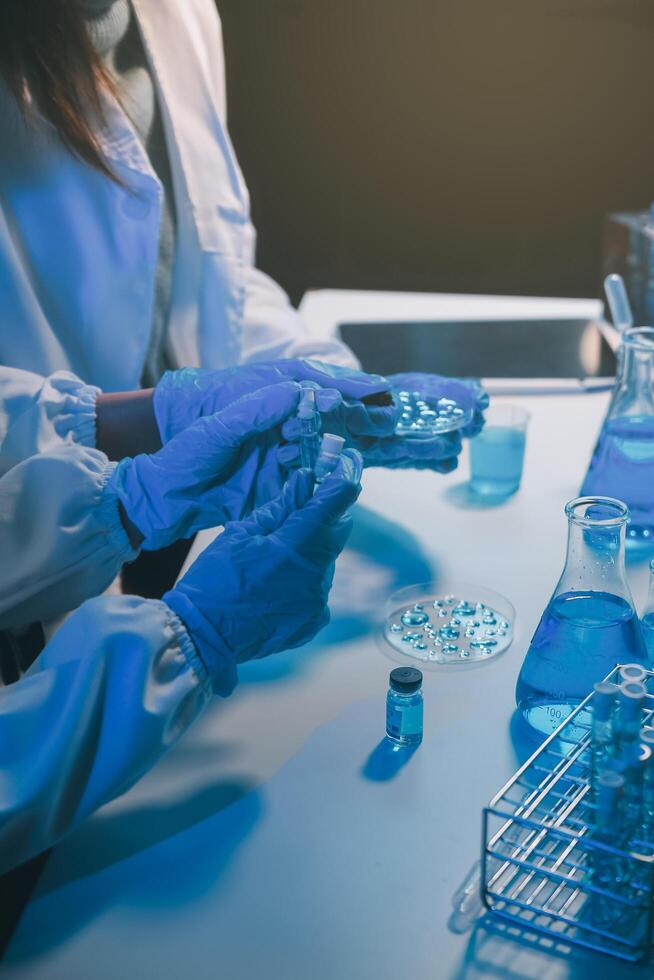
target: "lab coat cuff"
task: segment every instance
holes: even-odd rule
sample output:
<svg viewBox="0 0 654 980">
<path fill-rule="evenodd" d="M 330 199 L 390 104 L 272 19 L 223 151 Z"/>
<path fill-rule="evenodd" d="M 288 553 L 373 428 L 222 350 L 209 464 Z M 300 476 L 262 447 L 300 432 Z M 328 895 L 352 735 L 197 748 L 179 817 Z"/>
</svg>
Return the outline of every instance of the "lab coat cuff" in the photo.
<svg viewBox="0 0 654 980">
<path fill-rule="evenodd" d="M 139 553 L 139 549 L 133 546 L 120 517 L 119 504 L 119 498 L 110 480 L 118 464 L 114 462 L 109 462 L 104 466 L 100 475 L 100 496 L 98 504 L 98 512 L 100 521 L 107 531 L 109 543 L 122 563 L 134 561 Z"/>
<path fill-rule="evenodd" d="M 215 629 L 185 594 L 182 590 L 174 589 L 164 595 L 162 600 L 179 618 L 193 639 L 194 648 L 209 677 L 213 693 L 227 698 L 233 691 L 237 683 L 237 670 L 234 655 L 223 642 Z"/>
<path fill-rule="evenodd" d="M 166 620 L 166 624 L 173 633 L 182 654 L 196 676 L 201 687 L 208 698 L 212 696 L 212 685 L 210 676 L 183 622 L 165 601 L 153 600 L 157 606 L 162 607 Z"/>
<path fill-rule="evenodd" d="M 85 384 L 73 376 L 62 371 L 59 376 L 53 375 L 50 380 L 52 387 L 61 397 L 54 423 L 55 433 L 64 440 L 70 436 L 74 442 L 92 448 L 96 445 L 97 398 L 101 391 L 98 387 Z"/>
</svg>

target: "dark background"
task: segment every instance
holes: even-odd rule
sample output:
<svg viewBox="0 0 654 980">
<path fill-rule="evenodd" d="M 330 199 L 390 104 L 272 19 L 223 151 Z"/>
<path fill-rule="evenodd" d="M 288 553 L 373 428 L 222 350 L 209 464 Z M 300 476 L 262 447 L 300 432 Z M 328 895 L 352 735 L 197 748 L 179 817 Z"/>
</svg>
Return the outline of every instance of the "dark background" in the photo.
<svg viewBox="0 0 654 980">
<path fill-rule="evenodd" d="M 654 0 L 217 0 L 225 37 L 230 130 L 251 192 L 254 219 L 259 233 L 258 264 L 277 279 L 297 301 L 307 288 L 335 287 L 583 296 L 600 294 L 603 218 L 610 210 L 643 208 L 654 198 L 654 131 L 651 108 L 654 101 Z"/>
</svg>

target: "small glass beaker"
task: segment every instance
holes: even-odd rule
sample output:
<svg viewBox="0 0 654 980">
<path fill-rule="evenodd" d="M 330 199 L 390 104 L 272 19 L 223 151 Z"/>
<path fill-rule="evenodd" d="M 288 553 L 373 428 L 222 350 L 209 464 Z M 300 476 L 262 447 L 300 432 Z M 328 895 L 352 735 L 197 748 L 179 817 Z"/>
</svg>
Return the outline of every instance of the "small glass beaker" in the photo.
<svg viewBox="0 0 654 980">
<path fill-rule="evenodd" d="M 622 334 L 618 372 L 612 398 L 581 489 L 581 495 L 608 495 L 624 501 L 629 508 L 630 516 L 626 540 L 631 548 L 654 548 L 654 327 L 633 327 Z"/>
<path fill-rule="evenodd" d="M 473 493 L 483 497 L 507 497 L 518 491 L 523 469 L 527 425 L 530 414 L 521 406 L 510 404 L 491 404 L 485 414 L 485 424 L 483 430 L 470 442 L 470 488 Z"/>
<path fill-rule="evenodd" d="M 516 699 L 518 707 L 533 733 L 544 737 L 556 729 L 568 715 L 618 663 L 650 663 L 625 573 L 624 560 L 625 531 L 629 515 L 628 509 L 622 501 L 603 497 L 583 497 L 569 502 L 565 509 L 568 525 L 567 555 L 562 575 L 535 631 L 517 682 Z M 573 737 L 581 736 L 581 718 L 580 731 L 568 733 Z"/>
</svg>

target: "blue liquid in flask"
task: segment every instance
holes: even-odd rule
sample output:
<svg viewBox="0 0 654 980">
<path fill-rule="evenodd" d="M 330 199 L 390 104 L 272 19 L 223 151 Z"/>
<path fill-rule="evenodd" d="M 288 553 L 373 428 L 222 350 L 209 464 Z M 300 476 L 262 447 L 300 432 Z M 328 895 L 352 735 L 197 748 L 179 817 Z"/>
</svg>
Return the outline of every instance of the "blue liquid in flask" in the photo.
<svg viewBox="0 0 654 980">
<path fill-rule="evenodd" d="M 641 622 L 642 630 L 645 643 L 648 651 L 649 657 L 651 662 L 654 663 L 654 611 L 646 613 Z"/>
<path fill-rule="evenodd" d="M 633 415 L 609 419 L 603 426 L 581 491 L 582 495 L 602 495 L 614 497 L 624 501 L 629 507 L 630 519 L 627 531 L 627 540 L 633 543 L 654 544 L 654 418 L 649 415 Z"/>
<path fill-rule="evenodd" d="M 631 605 L 626 599 L 607 592 L 593 591 L 569 591 L 555 596 L 546 607 L 532 640 L 518 679 L 516 697 L 518 708 L 535 733 L 545 737 L 555 730 L 590 692 L 595 682 L 602 680 L 617 663 L 647 662 L 647 655 L 638 619 Z M 568 732 L 570 740 L 576 740 L 586 733 L 589 719 L 579 716 L 579 727 L 571 723 Z"/>
</svg>

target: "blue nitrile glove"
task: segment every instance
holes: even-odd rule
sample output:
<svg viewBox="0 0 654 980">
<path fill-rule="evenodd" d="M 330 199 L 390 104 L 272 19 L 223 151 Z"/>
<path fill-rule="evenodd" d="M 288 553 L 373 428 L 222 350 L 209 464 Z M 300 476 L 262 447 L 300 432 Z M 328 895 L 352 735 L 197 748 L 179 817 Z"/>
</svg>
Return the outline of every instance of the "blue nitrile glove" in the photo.
<svg viewBox="0 0 654 980">
<path fill-rule="evenodd" d="M 425 373 L 405 373 L 390 376 L 387 380 L 393 387 L 394 405 L 392 409 L 384 409 L 386 422 L 393 423 L 383 432 L 380 426 L 376 432 L 353 424 L 350 418 L 345 425 L 339 407 L 322 415 L 322 430 L 343 436 L 348 446 L 358 449 L 362 453 L 365 465 L 398 468 L 430 469 L 445 473 L 456 468 L 462 445 L 461 436 L 472 437 L 483 428 L 483 411 L 488 405 L 488 396 L 476 381 L 452 379 Z M 435 401 L 443 397 L 454 399 L 465 411 L 472 409 L 474 413 L 471 422 L 459 432 L 436 435 L 430 439 L 411 440 L 392 434 L 399 417 L 401 407 L 397 395 L 400 390 L 419 391 L 423 398 Z M 281 427 L 286 444 L 281 446 L 278 452 L 280 463 L 289 468 L 299 466 L 299 450 L 296 442 L 300 431 L 298 420 L 292 417 Z"/>
<path fill-rule="evenodd" d="M 223 533 L 201 554 L 181 580 L 162 598 L 185 624 L 210 675 L 215 693 L 229 694 L 236 683 L 236 664 L 300 645 L 310 640 L 329 620 L 327 601 L 333 578 L 335 560 L 345 546 L 353 522 L 347 511 L 359 495 L 362 464 L 359 454 L 345 450 L 335 470 L 313 492 L 314 480 L 310 470 L 300 470 L 293 474 L 277 499 L 253 512 L 248 519 L 228 525 Z"/>
<path fill-rule="evenodd" d="M 166 372 L 154 389 L 153 404 L 161 439 L 165 443 L 200 417 L 219 411 L 238 398 L 259 388 L 286 380 L 309 381 L 318 389 L 317 404 L 320 413 L 333 413 L 338 425 L 354 436 L 383 436 L 392 433 L 399 415 L 399 406 L 391 401 L 389 383 L 383 377 L 307 359 L 286 359 L 263 363 L 254 363 L 218 371 L 189 368 Z M 364 398 L 371 404 L 361 404 Z"/>
<path fill-rule="evenodd" d="M 461 437 L 473 437 L 480 432 L 484 424 L 483 412 L 489 403 L 488 395 L 477 381 L 470 379 L 452 379 L 433 374 L 418 372 L 407 372 L 389 376 L 388 381 L 392 384 L 394 396 L 401 390 L 419 391 L 424 401 L 435 402 L 444 397 L 454 400 L 464 411 L 473 410 L 473 417 L 469 424 L 457 432 L 449 433 L 426 440 L 418 439 L 413 440 L 394 437 L 389 440 L 380 440 L 366 452 L 366 459 L 371 459 L 371 464 L 402 468 L 432 469 L 444 473 L 456 468 L 462 445 Z"/>
<path fill-rule="evenodd" d="M 115 493 L 130 522 L 143 537 L 142 547 L 151 550 L 161 549 L 181 537 L 187 537 L 199 530 L 240 518 L 259 503 L 270 500 L 280 492 L 285 476 L 277 460 L 281 423 L 298 408 L 300 386 L 291 380 L 258 390 L 234 402 L 221 412 L 201 418 L 169 442 L 157 453 L 122 459 L 107 484 L 107 490 Z"/>
</svg>

